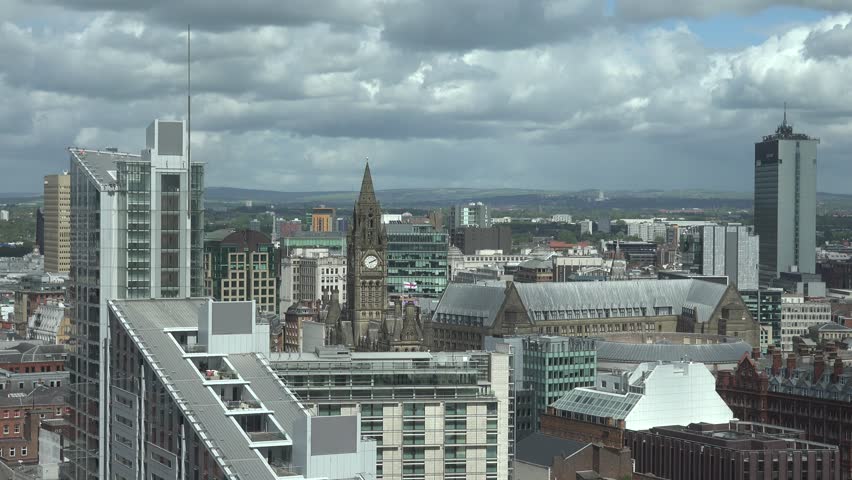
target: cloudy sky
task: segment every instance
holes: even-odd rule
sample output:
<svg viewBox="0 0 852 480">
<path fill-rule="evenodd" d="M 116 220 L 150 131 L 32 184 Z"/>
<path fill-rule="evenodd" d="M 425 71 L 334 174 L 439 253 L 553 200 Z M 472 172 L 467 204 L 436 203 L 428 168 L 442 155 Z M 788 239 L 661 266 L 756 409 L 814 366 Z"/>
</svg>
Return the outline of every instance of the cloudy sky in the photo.
<svg viewBox="0 0 852 480">
<path fill-rule="evenodd" d="M 0 0 L 0 192 L 39 192 L 42 175 L 68 168 L 66 146 L 107 147 L 138 153 L 144 142 L 144 129 L 153 118 L 181 118 L 185 115 L 186 23 L 192 23 L 193 158 L 208 162 L 207 185 L 298 191 L 357 189 L 364 158 L 369 156 L 377 188 L 457 186 L 583 189 L 701 188 L 751 191 L 753 142 L 777 127 L 785 100 L 796 129 L 820 138 L 819 189 L 852 194 L 852 0 L 258 0 L 227 2 L 193 0 Z"/>
</svg>

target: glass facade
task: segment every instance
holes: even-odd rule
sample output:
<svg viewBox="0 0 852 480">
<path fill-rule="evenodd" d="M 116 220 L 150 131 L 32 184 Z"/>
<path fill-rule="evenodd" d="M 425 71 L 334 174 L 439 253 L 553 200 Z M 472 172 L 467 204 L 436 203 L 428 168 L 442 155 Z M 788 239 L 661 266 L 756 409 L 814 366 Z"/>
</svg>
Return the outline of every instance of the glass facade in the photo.
<svg viewBox="0 0 852 480">
<path fill-rule="evenodd" d="M 742 290 L 741 289 L 740 293 L 753 318 L 759 321 L 761 325 L 771 326 L 772 334 L 771 343 L 780 347 L 781 335 L 781 300 L 783 293 L 783 289 L 775 288 Z"/>
<path fill-rule="evenodd" d="M 445 231 L 437 230 L 430 225 L 390 224 L 386 226 L 388 242 L 387 255 L 388 269 L 387 284 L 389 294 L 436 298 L 440 296 L 446 288 L 448 276 L 448 236 Z"/>
</svg>

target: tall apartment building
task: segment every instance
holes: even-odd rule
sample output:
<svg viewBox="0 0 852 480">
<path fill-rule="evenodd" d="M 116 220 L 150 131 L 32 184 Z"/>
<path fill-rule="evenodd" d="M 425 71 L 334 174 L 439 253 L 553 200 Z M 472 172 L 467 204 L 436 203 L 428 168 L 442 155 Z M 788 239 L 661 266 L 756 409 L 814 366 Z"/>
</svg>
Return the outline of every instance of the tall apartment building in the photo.
<svg viewBox="0 0 852 480">
<path fill-rule="evenodd" d="M 784 295 L 781 299 L 780 345 L 783 351 L 794 351 L 794 338 L 799 337 L 806 337 L 810 327 L 832 322 L 831 305 L 828 301 L 811 301 L 797 295 Z"/>
<path fill-rule="evenodd" d="M 269 324 L 259 322 L 253 302 L 215 302 L 209 299 L 110 300 L 108 309 L 112 334 L 109 351 L 114 372 L 107 385 L 112 404 L 107 419 L 111 451 L 101 453 L 110 465 L 109 479 L 230 479 L 255 480 L 362 479 L 375 478 L 376 441 L 363 438 L 358 415 L 322 417 L 312 413 L 274 373 L 269 364 Z"/>
<path fill-rule="evenodd" d="M 217 237 L 207 237 L 205 244 L 205 284 L 210 287 L 209 293 L 215 300 L 230 301 L 245 301 L 254 300 L 258 309 L 262 311 L 275 312 L 278 307 L 277 258 L 275 247 L 268 236 L 256 230 L 242 230 L 227 234 L 221 240 Z"/>
<path fill-rule="evenodd" d="M 754 224 L 756 233 L 760 238 L 760 284 L 766 286 L 782 272 L 796 270 L 807 273 L 814 273 L 816 260 L 816 197 L 817 147 L 820 140 L 801 133 L 794 133 L 792 125 L 787 124 L 785 111 L 784 120 L 774 134 L 764 136 L 762 141 L 755 144 Z"/>
<path fill-rule="evenodd" d="M 416 297 L 427 297 L 438 298 L 446 288 L 448 281 L 448 234 L 442 230 L 437 230 L 431 225 L 401 224 L 387 224 L 386 228 L 388 241 L 387 254 L 388 269 L 387 276 L 388 294 L 393 295 L 402 295 Z"/>
<path fill-rule="evenodd" d="M 472 202 L 467 204 L 461 204 L 450 207 L 449 212 L 448 221 L 450 232 L 460 228 L 472 227 L 481 228 L 487 228 L 492 226 L 488 206 L 480 202 Z"/>
<path fill-rule="evenodd" d="M 289 307 L 300 302 L 313 302 L 321 299 L 326 295 L 332 295 L 336 290 L 340 304 L 345 305 L 347 297 L 346 279 L 347 265 L 346 257 L 339 255 L 329 255 L 328 250 L 320 250 L 301 255 L 294 255 L 290 257 L 283 258 L 281 262 L 281 279 L 279 312 L 286 312 Z"/>
<path fill-rule="evenodd" d="M 484 480 L 509 478 L 514 437 L 510 354 L 498 352 L 429 353 L 421 352 L 360 353 L 336 348 L 322 348 L 313 353 L 289 354 L 271 354 L 271 367 L 311 414 L 322 416 L 359 415 L 362 435 L 376 439 L 376 478 L 383 480 Z"/>
<path fill-rule="evenodd" d="M 189 166 L 187 156 L 187 136 L 183 122 L 155 120 L 146 130 L 146 144 L 140 155 L 75 148 L 70 148 L 71 208 L 71 246 L 70 297 L 74 350 L 69 359 L 70 384 L 69 401 L 75 433 L 68 455 L 72 464 L 71 477 L 78 479 L 111 478 L 106 459 L 111 458 L 110 449 L 112 442 L 106 419 L 108 414 L 110 363 L 103 353 L 110 339 L 107 301 L 120 298 L 128 299 L 201 296 L 203 292 L 203 164 L 194 162 Z"/>
<path fill-rule="evenodd" d="M 40 252 L 44 255 L 45 271 L 52 273 L 68 273 L 70 268 L 70 222 L 71 210 L 70 199 L 71 177 L 67 173 L 59 175 L 48 175 L 44 177 L 44 250 Z"/>
<path fill-rule="evenodd" d="M 311 215 L 311 231 L 316 232 L 331 232 L 335 230 L 336 224 L 336 210 L 333 208 L 322 206 L 314 208 Z"/>
<path fill-rule="evenodd" d="M 637 237 L 646 242 L 655 242 L 659 239 L 665 240 L 667 237 L 668 224 L 658 221 L 649 221 L 647 222 L 634 222 L 628 223 L 628 236 Z"/>
<path fill-rule="evenodd" d="M 696 274 L 712 276 L 725 276 L 741 290 L 752 290 L 758 288 L 759 258 L 759 238 L 752 234 L 750 227 L 738 225 L 718 226 L 695 226 L 681 236 L 681 246 L 684 269 Z"/>
</svg>

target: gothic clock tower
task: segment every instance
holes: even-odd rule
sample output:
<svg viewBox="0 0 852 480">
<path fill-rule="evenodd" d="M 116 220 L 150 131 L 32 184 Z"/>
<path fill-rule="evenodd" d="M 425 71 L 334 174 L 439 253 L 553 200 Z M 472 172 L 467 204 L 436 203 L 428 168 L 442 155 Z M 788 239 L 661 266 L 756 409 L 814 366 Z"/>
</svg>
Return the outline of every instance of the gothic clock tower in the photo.
<svg viewBox="0 0 852 480">
<path fill-rule="evenodd" d="M 347 303 L 348 317 L 353 329 L 353 345 L 365 347 L 370 325 L 380 327 L 383 323 L 388 303 L 387 292 L 387 234 L 381 222 L 381 210 L 374 191 L 369 167 L 367 163 L 364 173 L 359 197 L 355 204 L 352 220 L 347 239 Z"/>
</svg>

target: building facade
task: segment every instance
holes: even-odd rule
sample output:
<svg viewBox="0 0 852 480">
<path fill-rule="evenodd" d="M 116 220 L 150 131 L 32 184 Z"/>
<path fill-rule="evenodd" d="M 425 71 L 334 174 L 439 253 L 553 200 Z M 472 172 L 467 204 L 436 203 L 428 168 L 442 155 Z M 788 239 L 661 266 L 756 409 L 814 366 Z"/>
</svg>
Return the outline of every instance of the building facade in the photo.
<svg viewBox="0 0 852 480">
<path fill-rule="evenodd" d="M 359 196 L 354 208 L 347 244 L 347 310 L 348 320 L 351 324 L 353 343 L 357 345 L 362 344 L 368 336 L 369 323 L 383 324 L 388 303 L 387 277 L 388 273 L 387 255 L 388 239 L 386 229 L 381 223 L 381 207 L 375 195 L 369 165 L 366 165 Z"/>
<path fill-rule="evenodd" d="M 840 480 L 839 455 L 836 446 L 807 441 L 802 438 L 803 431 L 750 422 L 732 421 L 726 424 L 690 424 L 686 426 L 667 426 L 626 433 L 625 443 L 631 450 L 636 472 L 645 475 L 674 480 L 717 479 L 740 480 L 770 478 L 782 480 Z"/>
<path fill-rule="evenodd" d="M 473 227 L 478 228 L 487 228 L 492 225 L 489 210 L 487 206 L 481 202 L 470 202 L 472 203 L 455 205 L 449 209 L 448 221 L 450 231 L 454 231 L 461 228 Z"/>
<path fill-rule="evenodd" d="M 514 436 L 511 404 L 510 357 L 507 353 L 468 352 L 464 353 L 356 353 L 330 348 L 318 350 L 315 354 L 272 354 L 271 364 L 278 376 L 313 414 L 323 416 L 360 415 L 362 434 L 377 441 L 376 478 L 382 480 L 509 479 Z"/>
<path fill-rule="evenodd" d="M 484 228 L 480 227 L 469 227 L 457 229 L 451 232 L 451 244 L 459 248 L 465 255 L 475 255 L 477 252 L 485 250 L 494 251 L 499 251 L 507 255 L 511 253 L 512 249 L 512 240 L 511 227 L 506 224 Z"/>
<path fill-rule="evenodd" d="M 766 339 L 760 342 L 761 352 L 766 352 L 768 345 L 780 346 L 781 338 L 781 299 L 784 293 L 782 289 L 778 288 L 758 288 L 760 289 L 740 290 L 740 294 L 752 315 L 759 322 L 761 326 L 767 334 Z"/>
<path fill-rule="evenodd" d="M 314 207 L 311 214 L 311 231 L 316 232 L 330 232 L 334 231 L 337 225 L 336 219 L 337 221 L 336 211 L 334 208 L 322 206 Z"/>
<path fill-rule="evenodd" d="M 831 303 L 824 301 L 806 300 L 803 296 L 791 295 L 783 295 L 781 301 L 780 344 L 783 351 L 793 351 L 795 337 L 808 337 L 810 327 L 832 322 Z"/>
<path fill-rule="evenodd" d="M 765 287 L 782 272 L 795 271 L 814 273 L 816 260 L 816 200 L 817 146 L 820 140 L 801 133 L 794 133 L 792 125 L 787 124 L 785 111 L 784 120 L 774 134 L 764 136 L 762 141 L 755 144 L 754 224 L 756 233 L 760 238 L 760 284 Z"/>
<path fill-rule="evenodd" d="M 107 300 L 118 298 L 145 298 L 201 296 L 203 292 L 203 164 L 187 162 L 186 133 L 183 122 L 167 122 L 156 120 L 146 130 L 146 146 L 141 155 L 70 148 L 71 206 L 71 282 L 69 290 L 74 348 L 67 365 L 71 375 L 69 397 L 75 433 L 69 449 L 73 472 L 71 476 L 78 479 L 109 478 L 107 465 L 102 459 L 110 458 L 110 439 L 107 418 L 109 362 L 102 352 L 110 336 L 107 306 Z"/>
<path fill-rule="evenodd" d="M 269 237 L 261 232 L 253 230 L 243 230 L 230 233 L 220 240 L 207 238 L 205 242 L 205 283 L 211 290 L 207 293 L 218 301 L 245 301 L 254 300 L 259 311 L 276 312 L 278 307 L 277 262 L 277 252 Z"/>
<path fill-rule="evenodd" d="M 281 272 L 280 303 L 280 311 L 285 313 L 291 305 L 303 302 L 314 302 L 321 299 L 325 296 L 337 292 L 340 303 L 345 305 L 347 301 L 347 264 L 346 257 L 339 255 L 329 255 L 327 250 L 309 252 L 305 255 L 296 255 L 282 259 Z"/>
<path fill-rule="evenodd" d="M 752 234 L 749 227 L 739 225 L 713 226 L 692 227 L 689 232 L 681 235 L 681 256 L 683 260 L 683 268 L 695 274 L 717 276 L 724 275 L 741 290 L 753 290 L 758 288 L 759 258 L 759 238 Z"/>
<path fill-rule="evenodd" d="M 67 274 L 70 269 L 70 250 L 71 246 L 70 229 L 70 217 L 71 213 L 70 198 L 70 176 L 66 173 L 59 175 L 48 175 L 44 177 L 44 243 L 42 253 L 45 257 L 45 272 Z"/>
<path fill-rule="evenodd" d="M 71 336 L 71 328 L 70 319 L 65 304 L 60 301 L 50 301 L 44 304 L 39 305 L 29 320 L 27 338 L 40 341 L 46 344 L 63 344 L 67 343 Z"/>
<path fill-rule="evenodd" d="M 388 294 L 392 296 L 403 295 L 413 297 L 425 297 L 438 298 L 444 291 L 448 282 L 448 235 L 445 231 L 436 229 L 431 225 L 401 224 L 389 224 L 385 226 L 387 234 L 387 251 L 388 273 L 387 280 Z"/>
</svg>

